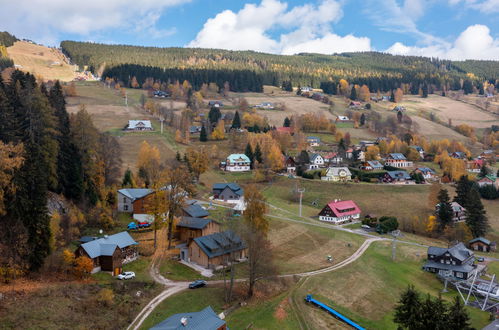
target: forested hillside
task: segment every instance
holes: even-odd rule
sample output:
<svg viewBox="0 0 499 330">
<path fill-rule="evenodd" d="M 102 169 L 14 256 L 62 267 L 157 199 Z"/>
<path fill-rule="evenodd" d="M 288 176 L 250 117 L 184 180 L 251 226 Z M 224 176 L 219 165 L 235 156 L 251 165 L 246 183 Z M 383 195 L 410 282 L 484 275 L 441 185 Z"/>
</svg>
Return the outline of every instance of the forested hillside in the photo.
<svg viewBox="0 0 499 330">
<path fill-rule="evenodd" d="M 252 82 L 259 80 L 266 85 L 281 86 L 283 81 L 291 81 L 294 86 L 307 85 L 318 88 L 322 81 L 345 79 L 354 84 L 367 84 L 371 90 L 389 91 L 403 83 L 421 84 L 425 82 L 439 88 L 443 85 L 451 86 L 462 79 L 469 78 L 481 80 L 496 80 L 499 76 L 499 62 L 489 61 L 472 61 L 458 62 L 411 56 L 396 56 L 377 52 L 347 53 L 336 55 L 302 54 L 290 56 L 266 54 L 249 51 L 232 51 L 215 49 L 163 48 L 100 44 L 69 41 L 63 41 L 61 45 L 63 52 L 71 58 L 76 64 L 88 66 L 90 70 L 105 77 L 116 78 L 127 84 L 133 75 L 142 84 L 147 76 L 162 80 L 181 80 L 193 74 L 197 77 L 188 81 L 197 80 L 207 83 L 219 81 L 225 79 L 230 83 L 232 91 L 256 90 Z M 249 75 L 248 71 L 254 72 L 256 76 L 243 79 L 246 83 L 242 84 L 229 79 L 232 73 Z M 227 72 L 223 78 L 217 71 Z M 183 72 L 188 69 L 193 71 Z"/>
<path fill-rule="evenodd" d="M 7 32 L 1 32 L 0 30 L 0 71 L 4 69 L 5 68 L 13 66 L 14 64 L 12 60 L 8 58 L 7 49 L 5 48 L 12 46 L 18 39 L 14 36 L 10 34 Z"/>
<path fill-rule="evenodd" d="M 8 82 L 0 83 L 0 228 L 0 280 L 4 280 L 24 273 L 29 270 L 38 270 L 53 249 L 62 242 L 68 243 L 78 235 L 80 226 L 84 223 L 82 216 L 73 216 L 69 214 L 62 214 L 57 218 L 51 218 L 48 212 L 47 205 L 49 192 L 64 195 L 68 201 L 72 201 L 81 207 L 91 209 L 104 206 L 107 195 L 106 187 L 116 182 L 119 173 L 120 163 L 119 146 L 114 137 L 99 132 L 93 125 L 91 117 L 83 108 L 75 115 L 69 116 L 67 112 L 62 88 L 58 82 L 48 90 L 45 85 L 38 85 L 34 76 L 16 70 L 12 74 Z M 99 220 L 107 217 L 105 211 L 98 209 Z"/>
</svg>

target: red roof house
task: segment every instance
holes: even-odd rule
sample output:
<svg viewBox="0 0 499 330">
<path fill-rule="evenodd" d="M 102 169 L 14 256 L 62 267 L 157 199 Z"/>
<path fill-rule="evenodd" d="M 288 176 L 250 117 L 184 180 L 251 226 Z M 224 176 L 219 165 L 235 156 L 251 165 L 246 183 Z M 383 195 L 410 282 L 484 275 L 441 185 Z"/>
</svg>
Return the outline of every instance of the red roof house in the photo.
<svg viewBox="0 0 499 330">
<path fill-rule="evenodd" d="M 329 203 L 320 211 L 319 216 L 319 220 L 323 221 L 332 222 L 336 224 L 353 221 L 360 218 L 361 211 L 354 201 L 350 200 L 343 201 L 339 200 L 334 200 Z"/>
<path fill-rule="evenodd" d="M 294 131 L 293 127 L 277 127 L 276 130 L 277 132 L 282 133 L 286 133 L 293 134 L 294 132 Z"/>
</svg>

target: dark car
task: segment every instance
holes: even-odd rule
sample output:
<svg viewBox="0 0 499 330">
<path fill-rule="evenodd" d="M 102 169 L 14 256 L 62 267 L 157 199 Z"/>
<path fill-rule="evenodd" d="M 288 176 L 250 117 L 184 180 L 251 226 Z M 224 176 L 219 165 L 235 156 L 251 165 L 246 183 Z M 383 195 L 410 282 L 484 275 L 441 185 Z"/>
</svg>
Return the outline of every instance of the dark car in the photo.
<svg viewBox="0 0 499 330">
<path fill-rule="evenodd" d="M 484 262 L 485 260 L 485 258 L 483 257 L 478 257 L 475 259 L 479 262 Z"/>
<path fill-rule="evenodd" d="M 189 284 L 189 288 L 192 289 L 200 288 L 206 286 L 206 281 L 202 280 L 197 280 Z"/>
</svg>

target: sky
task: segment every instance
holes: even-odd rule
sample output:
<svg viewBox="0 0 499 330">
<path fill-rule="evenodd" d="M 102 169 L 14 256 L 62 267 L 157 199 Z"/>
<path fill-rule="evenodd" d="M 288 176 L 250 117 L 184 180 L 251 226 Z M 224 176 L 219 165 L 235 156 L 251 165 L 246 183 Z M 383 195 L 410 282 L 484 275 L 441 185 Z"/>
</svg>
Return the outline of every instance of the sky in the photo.
<svg viewBox="0 0 499 330">
<path fill-rule="evenodd" d="M 453 60 L 476 59 L 499 60 L 499 0 L 315 0 L 309 1 L 287 0 L 256 0 L 248 1 L 226 0 L 27 0 L 20 2 L 9 0 L 0 0 L 0 31 L 6 30 L 21 38 L 25 38 L 51 46 L 58 46 L 61 40 L 71 40 L 164 47 L 189 47 L 218 48 L 234 50 L 249 50 L 286 55 L 307 52 L 327 54 L 358 51 L 379 51 L 405 55 L 419 55 Z"/>
</svg>

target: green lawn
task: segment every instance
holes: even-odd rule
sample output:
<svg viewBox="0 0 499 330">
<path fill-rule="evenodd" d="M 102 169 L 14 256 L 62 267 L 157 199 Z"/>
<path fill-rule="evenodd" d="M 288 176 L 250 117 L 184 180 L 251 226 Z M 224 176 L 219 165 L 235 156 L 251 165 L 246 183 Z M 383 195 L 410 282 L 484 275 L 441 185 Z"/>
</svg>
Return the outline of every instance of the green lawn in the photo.
<svg viewBox="0 0 499 330">
<path fill-rule="evenodd" d="M 410 284 L 414 285 L 416 289 L 424 294 L 438 295 L 443 286 L 434 274 L 428 273 L 421 270 L 425 255 L 427 249 L 399 244 L 397 250 L 396 261 L 392 261 L 390 243 L 377 243 L 373 244 L 359 260 L 334 272 L 310 278 L 304 281 L 294 293 L 298 297 L 304 297 L 308 294 L 312 294 L 319 300 L 329 305 L 366 328 L 375 329 L 397 329 L 393 321 L 393 310 L 403 290 Z M 469 307 L 468 309 L 474 327 L 480 328 L 488 324 L 488 313 Z M 314 308 L 301 301 L 302 315 L 312 325 L 317 325 L 317 321 L 310 317 Z M 444 300 L 450 301 L 457 293 L 453 289 L 449 293 L 443 294 Z M 321 311 L 325 318 L 331 317 Z"/>
<path fill-rule="evenodd" d="M 177 261 L 171 260 L 164 260 L 160 267 L 160 273 L 165 277 L 171 280 L 180 281 L 192 281 L 200 279 L 207 279 L 198 272 L 191 268 Z"/>
</svg>

